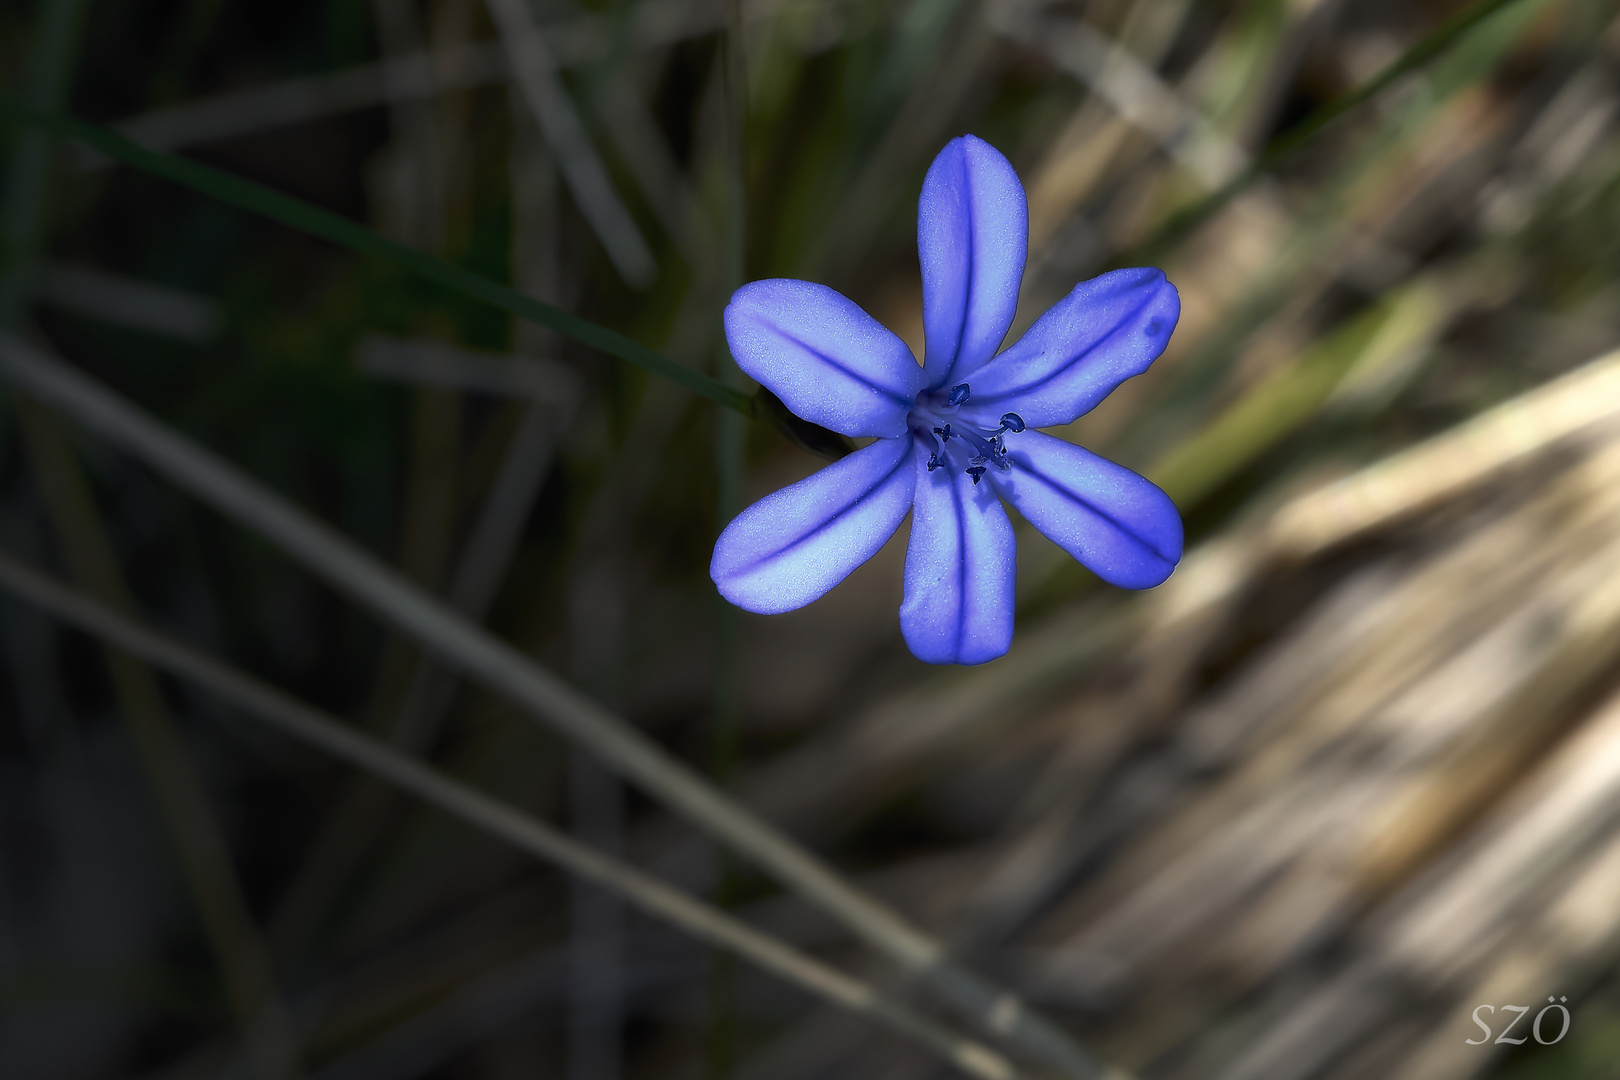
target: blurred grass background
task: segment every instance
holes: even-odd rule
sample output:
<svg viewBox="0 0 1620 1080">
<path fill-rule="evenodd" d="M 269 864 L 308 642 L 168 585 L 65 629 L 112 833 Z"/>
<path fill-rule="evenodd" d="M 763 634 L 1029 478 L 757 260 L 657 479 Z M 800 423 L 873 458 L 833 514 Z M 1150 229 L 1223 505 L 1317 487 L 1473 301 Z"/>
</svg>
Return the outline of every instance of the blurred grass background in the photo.
<svg viewBox="0 0 1620 1080">
<path fill-rule="evenodd" d="M 374 258 L 358 257 L 56 141 L 31 192 L 26 135 L 6 128 L 6 320 L 342 530 L 649 732 L 1061 1020 L 1097 1052 L 1146 1078 L 1620 1076 L 1620 685 L 1620 381 L 1620 22 L 1601 0 L 1513 0 L 1454 35 L 1432 38 L 1464 5 L 1323 0 L 749 0 L 331 0 L 325 3 L 39 0 L 0 9 L 0 79 L 11 92 L 53 84 L 72 113 L 274 187 L 629 335 L 694 368 L 729 378 L 718 313 L 738 280 L 794 275 L 833 284 L 921 349 L 914 205 L 929 160 L 955 134 L 978 133 L 1009 155 L 1030 193 L 1030 260 L 1015 335 L 1078 280 L 1118 265 L 1161 264 L 1181 291 L 1184 313 L 1167 355 L 1063 435 L 1149 474 L 1176 498 L 1189 524 L 1189 558 L 1165 587 L 1139 597 L 1104 588 L 1033 532 L 1020 543 L 1020 626 L 1011 655 L 978 670 L 932 670 L 910 658 L 897 634 L 904 533 L 822 602 L 773 619 L 727 613 L 705 572 L 718 525 L 739 506 L 823 464 L 762 423 L 728 435 L 713 404 Z M 929 1077 L 946 1067 L 302 749 L 238 723 L 217 704 L 6 600 L 0 760 L 0 1075 L 31 1078 L 252 1076 L 256 1068 L 317 1077 Z M 413 646 L 256 539 L 15 392 L 0 415 L 0 544 L 329 711 L 400 738 L 447 770 L 724 904 L 780 937 L 876 978 L 840 929 L 494 699 L 421 662 Z M 1556 1046 L 1470 1046 L 1475 1006 L 1540 1005 L 1567 997 L 1570 1034 Z M 1267 153 L 1427 39 L 1440 50 L 1278 161 Z"/>
</svg>

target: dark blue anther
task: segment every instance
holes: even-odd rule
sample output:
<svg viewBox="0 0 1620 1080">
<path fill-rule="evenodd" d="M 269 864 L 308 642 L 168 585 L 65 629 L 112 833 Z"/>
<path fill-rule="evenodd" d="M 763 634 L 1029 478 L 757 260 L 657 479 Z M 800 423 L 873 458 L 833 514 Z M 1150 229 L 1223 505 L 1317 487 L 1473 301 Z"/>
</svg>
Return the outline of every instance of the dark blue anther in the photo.
<svg viewBox="0 0 1620 1080">
<path fill-rule="evenodd" d="M 1024 431 L 1026 427 L 1025 423 L 1019 415 L 1009 412 L 1000 418 L 1001 425 L 1006 429 L 1015 433 L 1019 433 Z"/>
<path fill-rule="evenodd" d="M 971 476 L 974 484 L 977 485 L 986 471 L 983 465 L 969 467 L 965 470 L 967 474 Z"/>
<path fill-rule="evenodd" d="M 938 453 L 936 452 L 931 454 L 926 464 L 927 470 L 931 472 L 938 468 L 943 467 L 944 463 L 939 457 Z"/>
<path fill-rule="evenodd" d="M 952 435 L 951 425 L 948 423 L 941 427 L 934 427 L 933 432 L 941 437 L 941 440 L 948 442 Z"/>
<path fill-rule="evenodd" d="M 947 407 L 953 407 L 958 406 L 966 402 L 970 395 L 970 389 L 969 384 L 964 383 L 953 386 L 947 402 Z"/>
</svg>

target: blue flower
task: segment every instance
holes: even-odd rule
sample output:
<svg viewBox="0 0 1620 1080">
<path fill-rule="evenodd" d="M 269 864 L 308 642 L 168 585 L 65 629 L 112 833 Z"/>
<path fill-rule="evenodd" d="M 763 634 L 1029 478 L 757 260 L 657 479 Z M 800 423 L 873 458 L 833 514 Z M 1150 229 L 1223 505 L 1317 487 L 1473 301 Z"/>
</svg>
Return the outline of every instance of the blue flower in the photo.
<svg viewBox="0 0 1620 1080">
<path fill-rule="evenodd" d="M 1170 574 L 1182 554 L 1182 522 L 1168 495 L 1136 473 L 1035 428 L 1067 424 L 1089 411 L 1126 379 L 1143 372 L 1164 349 L 1180 313 L 1178 293 L 1157 268 L 1124 269 L 1080 283 L 1005 351 L 997 352 L 1013 319 L 1028 246 L 1025 192 L 1009 162 L 985 141 L 966 135 L 947 144 L 924 179 L 917 220 L 927 353 L 920 367 L 907 345 L 845 296 L 820 284 L 788 279 L 757 280 L 736 291 L 724 314 L 727 339 L 738 365 L 804 419 L 850 437 L 876 437 L 874 442 L 744 510 L 720 535 L 710 575 L 726 599 L 751 612 L 779 614 L 821 597 L 882 547 L 908 513 L 913 513 L 900 618 L 905 641 L 917 658 L 934 663 L 981 663 L 1001 656 L 1011 647 L 1016 541 L 1002 501 L 1104 580 L 1132 590 L 1156 586 Z"/>
</svg>

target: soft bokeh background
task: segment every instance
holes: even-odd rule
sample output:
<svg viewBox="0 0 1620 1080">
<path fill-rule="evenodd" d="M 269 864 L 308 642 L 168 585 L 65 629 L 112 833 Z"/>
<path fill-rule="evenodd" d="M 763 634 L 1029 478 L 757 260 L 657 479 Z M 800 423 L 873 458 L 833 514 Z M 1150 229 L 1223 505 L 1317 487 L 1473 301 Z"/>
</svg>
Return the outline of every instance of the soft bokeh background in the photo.
<svg viewBox="0 0 1620 1080">
<path fill-rule="evenodd" d="M 906 654 L 896 620 L 905 532 L 821 602 L 779 618 L 726 615 L 705 573 L 737 464 L 711 404 L 634 369 L 415 278 L 56 141 L 38 198 L 21 188 L 17 130 L 5 129 L 9 324 L 311 509 L 643 728 L 1060 1020 L 1091 1048 L 1145 1078 L 1614 1077 L 1620 1060 L 1620 374 L 1620 151 L 1620 22 L 1601 0 L 1514 0 L 1233 193 L 1227 185 L 1327 104 L 1355 92 L 1464 7 L 1440 0 L 751 0 L 737 13 L 708 0 L 13 0 L 0 9 L 0 79 L 12 93 L 45 76 L 76 114 L 284 191 L 636 337 L 686 365 L 725 375 L 719 311 L 738 277 L 802 276 L 840 288 L 921 348 L 914 205 L 927 163 L 949 137 L 973 131 L 1009 156 L 1030 193 L 1030 259 L 1015 334 L 1077 281 L 1117 265 L 1160 264 L 1182 292 L 1184 314 L 1167 355 L 1065 434 L 1164 485 L 1187 517 L 1190 554 L 1169 584 L 1139 596 L 1102 587 L 1033 532 L 1021 538 L 1019 630 L 1010 656 L 979 669 L 931 670 Z M 208 920 L 241 916 L 262 943 L 304 1076 L 356 1079 L 946 1076 L 922 1051 L 709 950 L 136 666 L 114 678 L 97 644 L 9 598 L 0 602 L 0 1075 L 18 1079 L 251 1077 L 225 986 L 241 965 Z M 361 726 L 387 733 L 408 706 L 429 714 L 421 749 L 436 763 L 855 972 L 893 979 L 832 924 L 477 688 L 427 678 L 412 645 L 257 539 L 14 392 L 0 415 L 0 546 L 68 578 L 128 594 L 144 618 Z M 1476 1005 L 1540 1007 L 1552 996 L 1574 1014 L 1558 1045 L 1472 1045 Z M 738 498 L 750 500 L 822 464 L 765 424 L 751 426 Z M 509 556 L 466 555 L 487 520 L 517 526 Z M 727 75 L 727 17 L 741 21 L 746 106 Z M 195 773 L 204 796 L 176 817 L 165 767 Z M 182 868 L 187 829 L 225 837 L 228 852 Z M 84 582 L 86 549 L 111 550 L 114 580 Z M 510 80 L 500 30 L 530 51 Z M 742 128 L 744 197 L 729 148 Z M 149 753 L 154 725 L 180 737 Z"/>
</svg>

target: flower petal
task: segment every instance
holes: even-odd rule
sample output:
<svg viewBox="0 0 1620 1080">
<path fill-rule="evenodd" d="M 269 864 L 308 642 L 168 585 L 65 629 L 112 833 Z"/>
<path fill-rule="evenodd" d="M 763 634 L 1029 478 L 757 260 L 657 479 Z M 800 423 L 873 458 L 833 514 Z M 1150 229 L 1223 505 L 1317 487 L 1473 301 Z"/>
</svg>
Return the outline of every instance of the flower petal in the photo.
<svg viewBox="0 0 1620 1080">
<path fill-rule="evenodd" d="M 724 529 L 716 544 L 709 573 L 725 599 L 755 613 L 772 614 L 797 609 L 824 595 L 887 542 L 911 506 L 915 477 L 912 467 L 912 438 L 880 439 L 803 480 L 772 493 L 744 510 Z"/>
<path fill-rule="evenodd" d="M 1027 252 L 1027 206 L 1023 187 L 1008 160 L 986 142 L 968 134 L 951 141 L 935 159 L 925 177 L 918 209 L 918 245 L 923 281 L 926 387 L 939 388 L 956 382 L 996 353 L 1013 319 Z"/>
<path fill-rule="evenodd" d="M 1013 629 L 1016 548 L 1014 531 L 1003 507 L 988 483 L 975 485 L 961 468 L 945 468 L 929 473 L 924 453 L 914 454 L 916 473 L 915 510 L 905 565 L 905 591 L 900 613 L 903 636 L 914 655 L 929 663 L 977 664 L 999 657 L 1009 650 Z"/>
<path fill-rule="evenodd" d="M 1141 373 L 1163 352 L 1180 314 L 1179 295 L 1161 271 L 1152 267 L 1117 270 L 1081 283 L 1039 318 L 1017 342 L 973 375 L 968 407 L 973 415 L 994 423 L 1004 412 L 1015 411 L 1031 428 L 1067 424 L 1092 409 L 1126 379 Z"/>
<path fill-rule="evenodd" d="M 727 341 L 741 369 L 776 394 L 795 415 L 846 435 L 895 437 L 906 433 L 906 417 L 922 384 L 922 370 L 907 345 L 856 304 L 827 286 L 791 279 L 770 279 L 749 283 L 735 292 L 723 315 Z"/>
<path fill-rule="evenodd" d="M 1069 442 L 1033 431 L 1007 437 L 1009 472 L 990 471 L 989 478 L 1027 521 L 1105 581 L 1125 588 L 1140 589 L 1154 587 L 1170 575 L 1182 553 L 1183 533 L 1180 516 L 1167 494 L 1141 476 Z"/>
</svg>

